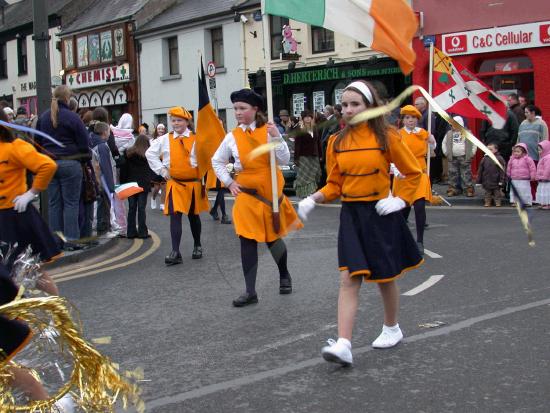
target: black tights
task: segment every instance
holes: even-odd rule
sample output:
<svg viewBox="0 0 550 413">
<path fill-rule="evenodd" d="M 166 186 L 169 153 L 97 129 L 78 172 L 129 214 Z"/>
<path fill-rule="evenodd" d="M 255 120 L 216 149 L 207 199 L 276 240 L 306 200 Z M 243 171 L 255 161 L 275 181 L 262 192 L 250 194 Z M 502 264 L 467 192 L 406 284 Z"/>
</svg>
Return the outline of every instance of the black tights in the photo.
<svg viewBox="0 0 550 413">
<path fill-rule="evenodd" d="M 255 288 L 258 263 L 257 241 L 256 240 L 240 237 L 242 265 L 245 279 L 246 291 L 249 294 L 256 294 Z M 285 243 L 281 238 L 275 241 L 266 243 L 279 269 L 280 278 L 289 278 L 290 276 L 287 266 L 287 251 Z"/>
<path fill-rule="evenodd" d="M 216 212 L 219 205 L 222 215 L 226 215 L 225 202 L 224 195 L 226 190 L 225 188 L 221 188 L 217 190 L 217 193 L 214 205 L 211 210 Z"/>
<path fill-rule="evenodd" d="M 426 219 L 425 199 L 423 198 L 416 200 L 413 204 L 415 215 L 415 221 L 417 237 L 417 242 L 423 243 L 423 239 L 425 227 Z M 403 215 L 407 221 L 412 207 L 408 207 L 403 210 Z"/>
<path fill-rule="evenodd" d="M 169 199 L 169 205 L 168 205 L 170 217 L 170 231 L 173 251 L 179 251 L 182 234 L 182 212 L 174 212 L 171 193 Z M 190 208 L 188 215 L 191 231 L 194 241 L 194 246 L 200 246 L 201 244 L 200 238 L 201 234 L 201 223 L 199 215 L 190 213 L 194 210 L 195 197 L 193 192 Z"/>
</svg>

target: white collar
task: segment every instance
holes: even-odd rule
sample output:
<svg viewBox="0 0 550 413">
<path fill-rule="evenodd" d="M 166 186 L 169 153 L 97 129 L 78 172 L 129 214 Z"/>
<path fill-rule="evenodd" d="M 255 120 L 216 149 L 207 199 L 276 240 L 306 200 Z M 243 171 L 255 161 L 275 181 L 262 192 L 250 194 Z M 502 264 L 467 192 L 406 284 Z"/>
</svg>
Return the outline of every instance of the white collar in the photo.
<svg viewBox="0 0 550 413">
<path fill-rule="evenodd" d="M 253 132 L 256 128 L 256 121 L 253 121 L 250 125 L 242 124 L 239 125 L 240 128 L 244 131 L 246 131 L 247 128 L 250 128 Z"/>
<path fill-rule="evenodd" d="M 413 128 L 415 129 L 409 130 L 406 126 L 402 128 L 408 133 L 411 134 L 415 134 L 420 132 L 420 128 L 418 127 Z"/>
<path fill-rule="evenodd" d="M 173 137 L 175 139 L 181 136 L 189 137 L 191 132 L 187 127 L 186 129 L 182 134 L 178 134 L 174 131 L 172 131 Z"/>
</svg>

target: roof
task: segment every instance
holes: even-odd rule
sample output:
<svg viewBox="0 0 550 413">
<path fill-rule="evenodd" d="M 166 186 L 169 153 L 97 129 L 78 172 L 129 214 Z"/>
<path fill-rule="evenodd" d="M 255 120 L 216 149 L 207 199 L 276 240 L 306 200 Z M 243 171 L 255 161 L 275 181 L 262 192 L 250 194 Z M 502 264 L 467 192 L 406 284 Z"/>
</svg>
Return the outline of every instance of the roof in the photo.
<svg viewBox="0 0 550 413">
<path fill-rule="evenodd" d="M 32 24 L 33 19 L 32 0 L 23 0 L 16 3 L 6 5 L 4 8 L 4 25 L 0 20 L 0 32 L 4 32 L 22 26 L 29 24 Z M 71 0 L 47 0 L 48 16 L 60 13 L 63 8 L 71 2 Z"/>
<path fill-rule="evenodd" d="M 150 0 L 97 0 L 71 22 L 66 26 L 62 27 L 62 35 L 95 27 L 122 20 L 129 19 L 147 4 Z"/>
<path fill-rule="evenodd" d="M 199 20 L 204 20 L 217 15 L 229 14 L 233 14 L 232 7 L 236 0 L 179 0 L 175 5 L 163 12 L 141 27 L 136 33 L 137 35 L 151 32 L 164 27 L 187 23 Z"/>
<path fill-rule="evenodd" d="M 259 7 L 262 3 L 258 0 L 235 0 L 234 3 L 233 8 L 236 10 L 241 10 L 246 9 L 252 7 Z"/>
</svg>

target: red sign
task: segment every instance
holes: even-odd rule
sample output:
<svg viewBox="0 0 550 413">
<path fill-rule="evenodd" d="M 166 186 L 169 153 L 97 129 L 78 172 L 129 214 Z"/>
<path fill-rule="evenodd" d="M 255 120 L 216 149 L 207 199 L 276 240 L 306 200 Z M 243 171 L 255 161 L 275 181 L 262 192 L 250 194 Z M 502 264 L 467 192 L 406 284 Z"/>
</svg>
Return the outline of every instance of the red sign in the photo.
<svg viewBox="0 0 550 413">
<path fill-rule="evenodd" d="M 550 24 L 545 24 L 540 26 L 540 39 L 541 43 L 546 44 L 550 44 Z"/>
<path fill-rule="evenodd" d="M 445 38 L 445 49 L 447 53 L 462 53 L 467 52 L 468 46 L 467 35 L 463 34 L 459 35 L 455 35 L 451 36 Z"/>
</svg>

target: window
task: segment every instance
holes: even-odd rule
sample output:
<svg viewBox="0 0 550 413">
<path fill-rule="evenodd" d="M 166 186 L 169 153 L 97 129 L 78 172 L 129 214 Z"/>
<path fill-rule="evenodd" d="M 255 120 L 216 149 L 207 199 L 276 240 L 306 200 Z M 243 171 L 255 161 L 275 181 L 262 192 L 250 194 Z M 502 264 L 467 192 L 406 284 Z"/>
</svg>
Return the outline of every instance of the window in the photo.
<svg viewBox="0 0 550 413">
<path fill-rule="evenodd" d="M 224 58 L 223 35 L 223 31 L 221 27 L 217 28 L 211 30 L 212 54 L 212 58 L 217 68 L 218 67 L 224 67 Z"/>
<path fill-rule="evenodd" d="M 179 68 L 178 45 L 178 41 L 177 37 L 172 37 L 167 39 L 168 53 L 168 61 L 169 75 L 175 75 L 179 74 Z"/>
<path fill-rule="evenodd" d="M 0 78 L 6 78 L 8 77 L 7 68 L 7 54 L 6 45 L 7 44 L 4 43 L 0 44 Z"/>
<path fill-rule="evenodd" d="M 270 15 L 270 27 L 271 49 L 271 60 L 279 59 L 282 52 L 282 34 L 283 26 L 289 24 L 289 19 L 284 17 L 274 16 Z"/>
<path fill-rule="evenodd" d="M 155 125 L 157 125 L 161 123 L 165 125 L 168 130 L 169 126 L 167 120 L 167 115 L 166 113 L 162 113 L 160 114 L 156 114 L 154 115 L 155 121 Z"/>
<path fill-rule="evenodd" d="M 313 26 L 311 27 L 312 41 L 312 53 L 318 53 L 334 51 L 334 32 L 321 27 Z"/>
<path fill-rule="evenodd" d="M 18 66 L 18 74 L 23 75 L 27 74 L 28 70 L 27 63 L 27 52 L 26 37 L 21 37 L 17 39 Z"/>
<path fill-rule="evenodd" d="M 358 50 L 360 48 L 365 48 L 368 47 L 364 44 L 360 42 L 357 42 L 357 46 Z"/>
</svg>

